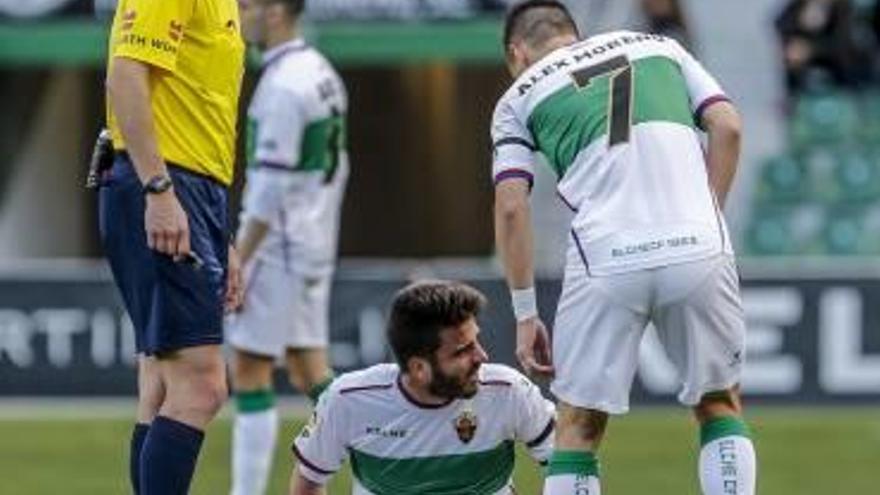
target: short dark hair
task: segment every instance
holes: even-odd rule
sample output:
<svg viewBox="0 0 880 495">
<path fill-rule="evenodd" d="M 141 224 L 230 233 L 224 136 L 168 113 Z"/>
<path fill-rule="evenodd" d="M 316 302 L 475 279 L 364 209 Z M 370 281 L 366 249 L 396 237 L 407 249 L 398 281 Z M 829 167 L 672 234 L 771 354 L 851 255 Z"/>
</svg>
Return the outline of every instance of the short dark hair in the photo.
<svg viewBox="0 0 880 495">
<path fill-rule="evenodd" d="M 268 0 L 272 3 L 282 4 L 290 15 L 295 17 L 300 15 L 304 11 L 305 7 L 306 0 Z"/>
<path fill-rule="evenodd" d="M 541 45 L 549 39 L 561 33 L 568 33 L 579 34 L 577 25 L 567 7 L 558 0 L 528 0 L 515 5 L 509 10 L 505 18 L 503 42 L 505 49 L 516 39 L 523 38 L 533 45 Z"/>
<path fill-rule="evenodd" d="M 435 280 L 415 282 L 399 291 L 393 299 L 387 331 L 387 337 L 398 364 L 405 371 L 411 357 L 422 357 L 430 360 L 434 360 L 434 354 L 440 346 L 440 333 L 444 329 L 460 325 L 477 316 L 486 303 L 486 299 L 479 291 L 463 283 Z"/>
</svg>

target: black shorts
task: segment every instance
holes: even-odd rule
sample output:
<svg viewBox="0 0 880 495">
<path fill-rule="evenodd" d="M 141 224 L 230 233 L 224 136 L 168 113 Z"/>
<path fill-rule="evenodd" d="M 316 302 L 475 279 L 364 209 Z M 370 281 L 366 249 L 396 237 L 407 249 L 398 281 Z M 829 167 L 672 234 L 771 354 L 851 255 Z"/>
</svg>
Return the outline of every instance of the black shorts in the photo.
<svg viewBox="0 0 880 495">
<path fill-rule="evenodd" d="M 202 265 L 175 261 L 170 257 L 151 250 L 147 244 L 144 222 L 146 200 L 139 179 L 127 154 L 121 152 L 104 178 L 99 199 L 99 224 L 102 242 L 114 277 L 135 328 L 137 351 L 149 355 L 164 353 L 187 347 L 222 343 L 223 314 L 228 248 L 228 233 L 227 188 L 215 180 L 169 164 L 168 169 L 174 184 L 174 191 L 188 216 L 191 248 L 202 261 Z"/>
</svg>

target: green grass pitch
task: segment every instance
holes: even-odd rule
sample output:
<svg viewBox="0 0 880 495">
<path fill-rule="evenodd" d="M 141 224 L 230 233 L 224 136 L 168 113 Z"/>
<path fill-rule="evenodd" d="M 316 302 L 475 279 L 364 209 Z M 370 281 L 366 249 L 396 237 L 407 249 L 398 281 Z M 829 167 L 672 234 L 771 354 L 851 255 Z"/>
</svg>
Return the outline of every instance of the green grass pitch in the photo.
<svg viewBox="0 0 880 495">
<path fill-rule="evenodd" d="M 748 417 L 754 431 L 759 458 L 759 493 L 765 495 L 877 494 L 880 474 L 880 408 L 755 408 Z M 0 420 L 0 495 L 34 495 L 63 493 L 67 495 L 116 495 L 128 493 L 127 476 L 127 443 L 131 423 L 124 420 L 75 419 L 41 420 Z M 603 492 L 612 495 L 680 495 L 699 494 L 695 471 L 697 453 L 695 429 L 684 410 L 643 408 L 638 412 L 612 421 L 601 454 L 603 474 Z M 224 495 L 228 493 L 230 426 L 229 420 L 220 420 L 210 430 L 200 461 L 192 493 L 196 495 Z M 287 448 L 300 422 L 290 421 L 284 423 L 269 494 L 285 494 L 292 461 Z M 515 476 L 520 494 L 539 494 L 539 470 L 521 453 Z M 349 494 L 350 478 L 346 471 L 334 479 L 328 490 L 329 495 Z"/>
</svg>

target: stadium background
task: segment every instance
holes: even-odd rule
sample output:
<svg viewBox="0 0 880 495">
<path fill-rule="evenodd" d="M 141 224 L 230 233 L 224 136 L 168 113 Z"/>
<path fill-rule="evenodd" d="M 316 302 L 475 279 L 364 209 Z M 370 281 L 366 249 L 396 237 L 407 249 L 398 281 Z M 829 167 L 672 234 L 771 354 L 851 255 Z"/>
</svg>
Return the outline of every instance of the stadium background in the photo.
<svg viewBox="0 0 880 495">
<path fill-rule="evenodd" d="M 749 366 L 744 381 L 761 455 L 761 494 L 876 493 L 880 455 L 880 92 L 873 79 L 853 89 L 820 84 L 795 98 L 786 94 L 780 49 L 773 22 L 787 0 L 683 1 L 695 54 L 719 77 L 746 117 L 745 154 L 727 212 L 740 254 L 749 331 Z M 125 493 L 124 456 L 134 385 L 131 329 L 120 307 L 96 241 L 95 196 L 82 190 L 84 167 L 103 114 L 102 70 L 111 0 L 0 0 L 0 351 L 0 481 L 0 494 Z M 354 169 L 343 216 L 342 259 L 333 300 L 333 361 L 341 371 L 387 359 L 382 333 L 387 297 L 410 278 L 430 275 L 471 281 L 490 295 L 492 306 L 482 320 L 488 347 L 496 360 L 512 362 L 511 316 L 492 243 L 488 124 L 494 102 L 509 82 L 499 54 L 499 18 L 508 0 L 311 0 L 305 35 L 340 67 L 352 97 L 350 141 Z M 692 469 L 695 439 L 684 412 L 672 408 L 675 377 L 649 337 L 644 348 L 635 396 L 640 412 L 612 426 L 605 459 L 610 493 L 698 493 Z M 552 174 L 544 169 L 534 192 L 542 314 L 553 315 L 567 215 L 556 201 Z M 585 32 L 646 25 L 637 0 L 569 0 Z M 228 477 L 228 424 L 221 420 L 213 430 L 193 493 L 223 494 Z M 281 454 L 276 464 L 273 493 L 281 493 L 291 459 Z M 305 410 L 302 400 L 290 400 L 288 434 Z M 869 15 L 875 0 L 851 0 L 855 15 Z M 535 493 L 533 468 L 520 469 L 526 493 Z M 255 80 L 253 70 L 246 81 L 244 104 Z M 344 493 L 345 479 L 339 479 L 330 494 Z"/>
</svg>

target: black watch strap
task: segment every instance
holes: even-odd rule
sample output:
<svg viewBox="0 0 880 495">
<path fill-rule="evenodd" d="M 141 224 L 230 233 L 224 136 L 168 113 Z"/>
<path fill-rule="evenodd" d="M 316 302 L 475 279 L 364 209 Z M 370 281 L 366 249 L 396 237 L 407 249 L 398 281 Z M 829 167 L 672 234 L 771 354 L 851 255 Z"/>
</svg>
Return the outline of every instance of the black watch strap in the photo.
<svg viewBox="0 0 880 495">
<path fill-rule="evenodd" d="M 171 178 L 167 175 L 156 175 L 148 180 L 143 186 L 143 192 L 146 194 L 160 194 L 169 190 L 173 185 Z"/>
</svg>

